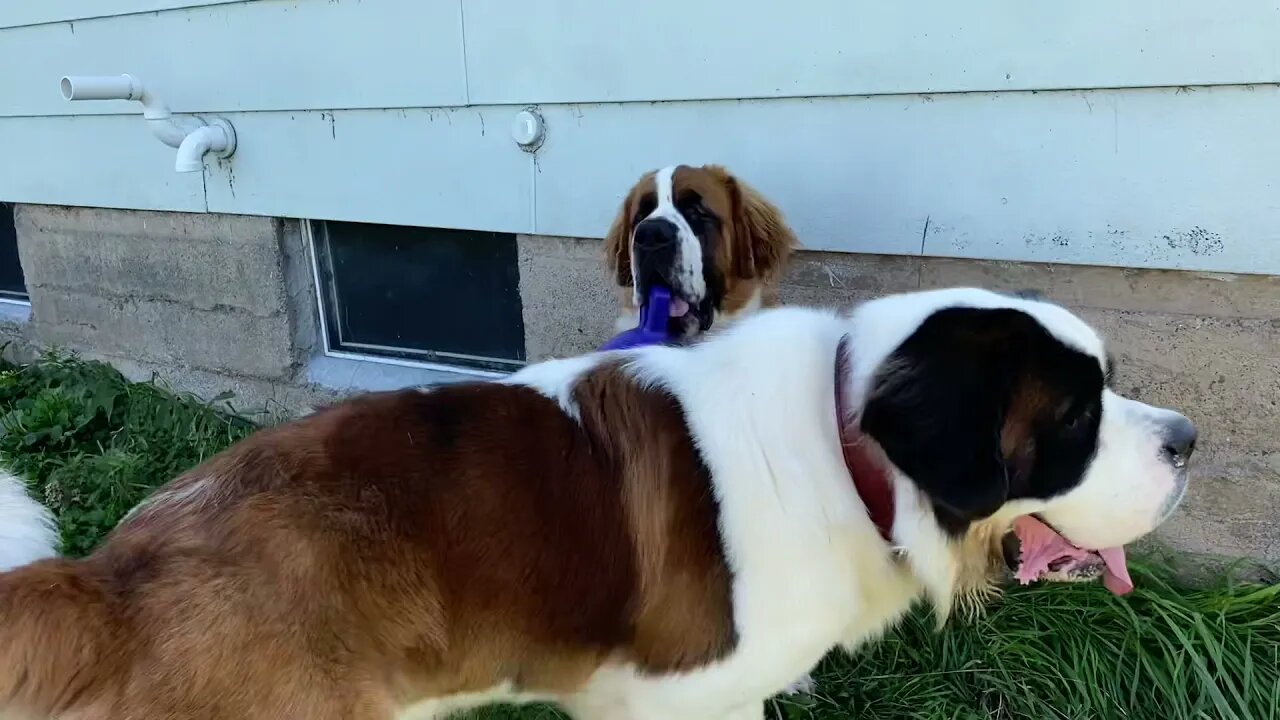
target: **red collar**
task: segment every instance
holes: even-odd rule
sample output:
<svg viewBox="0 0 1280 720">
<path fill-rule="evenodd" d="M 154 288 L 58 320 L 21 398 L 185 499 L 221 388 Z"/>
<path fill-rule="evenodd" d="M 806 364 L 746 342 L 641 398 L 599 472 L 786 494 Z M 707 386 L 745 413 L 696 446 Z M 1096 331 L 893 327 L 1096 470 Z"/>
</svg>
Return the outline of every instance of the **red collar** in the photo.
<svg viewBox="0 0 1280 720">
<path fill-rule="evenodd" d="M 890 473 L 869 447 L 856 419 L 849 421 L 854 414 L 847 404 L 846 386 L 851 373 L 851 354 L 848 337 L 841 338 L 836 352 L 834 393 L 838 433 L 846 467 L 871 519 L 887 543 L 893 544 L 892 529 L 894 518 L 894 497 Z"/>
</svg>

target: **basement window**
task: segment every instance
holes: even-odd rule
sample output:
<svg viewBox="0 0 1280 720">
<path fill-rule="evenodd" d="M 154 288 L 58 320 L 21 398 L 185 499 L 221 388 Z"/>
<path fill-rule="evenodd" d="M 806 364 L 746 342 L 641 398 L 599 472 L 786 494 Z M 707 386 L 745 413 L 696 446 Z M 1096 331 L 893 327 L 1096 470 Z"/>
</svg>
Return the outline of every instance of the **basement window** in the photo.
<svg viewBox="0 0 1280 720">
<path fill-rule="evenodd" d="M 525 349 L 516 239 L 513 234 L 331 221 L 309 222 L 326 353 L 451 369 L 511 372 L 524 365 Z"/>
<path fill-rule="evenodd" d="M 28 304 L 29 300 L 25 279 L 18 252 L 14 207 L 12 203 L 0 202 L 0 302 Z"/>
</svg>

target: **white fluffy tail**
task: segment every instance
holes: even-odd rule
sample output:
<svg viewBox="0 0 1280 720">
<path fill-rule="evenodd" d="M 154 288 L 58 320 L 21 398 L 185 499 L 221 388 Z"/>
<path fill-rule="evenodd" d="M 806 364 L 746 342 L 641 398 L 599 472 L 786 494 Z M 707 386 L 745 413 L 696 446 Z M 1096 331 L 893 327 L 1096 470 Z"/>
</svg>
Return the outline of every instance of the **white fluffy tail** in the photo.
<svg viewBox="0 0 1280 720">
<path fill-rule="evenodd" d="M 30 497 L 25 484 L 21 479 L 7 472 L 0 471 L 0 573 L 43 559 L 55 557 L 59 546 L 59 538 L 53 516 L 48 509 Z"/>
</svg>

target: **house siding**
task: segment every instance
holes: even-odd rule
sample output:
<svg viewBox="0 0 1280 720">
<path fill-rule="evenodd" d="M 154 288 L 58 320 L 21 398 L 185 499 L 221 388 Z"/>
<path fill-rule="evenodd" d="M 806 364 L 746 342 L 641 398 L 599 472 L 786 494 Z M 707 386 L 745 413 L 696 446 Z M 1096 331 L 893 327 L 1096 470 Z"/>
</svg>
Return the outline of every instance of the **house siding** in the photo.
<svg viewBox="0 0 1280 720">
<path fill-rule="evenodd" d="M 598 238 L 629 184 L 644 170 L 672 163 L 722 162 L 770 194 L 812 250 L 1280 274 L 1280 207 L 1272 202 L 1280 150 L 1270 139 L 1280 108 L 1280 1 L 1244 0 L 1223 5 L 1189 0 L 1032 6 L 1010 0 L 968 6 L 937 0 L 893 4 L 840 0 L 755 4 L 727 19 L 720 2 L 656 0 L 620 13 L 592 0 L 550 0 L 526 16 L 495 0 L 156 2 L 71 3 L 33 13 L 12 0 L 0 10 L 0 66 L 23 68 L 0 77 L 0 198 L 18 202 L 333 219 Z M 135 73 L 179 112 L 217 114 L 236 124 L 240 147 L 230 161 L 207 160 L 204 178 L 172 172 L 172 150 L 150 138 L 134 106 L 123 102 L 65 102 L 56 89 L 62 74 Z M 546 142 L 534 153 L 524 152 L 508 135 L 516 111 L 536 105 L 547 122 Z"/>
</svg>

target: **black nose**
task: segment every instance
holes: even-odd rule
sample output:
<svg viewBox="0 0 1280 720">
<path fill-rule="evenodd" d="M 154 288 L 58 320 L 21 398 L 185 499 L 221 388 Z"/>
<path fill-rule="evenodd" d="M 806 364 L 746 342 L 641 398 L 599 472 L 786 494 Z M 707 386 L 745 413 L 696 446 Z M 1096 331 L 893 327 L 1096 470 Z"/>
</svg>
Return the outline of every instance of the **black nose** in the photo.
<svg viewBox="0 0 1280 720">
<path fill-rule="evenodd" d="M 655 218 L 645 220 L 638 224 L 635 229 L 633 242 L 636 253 L 674 250 L 678 236 L 678 231 L 674 224 L 664 219 Z"/>
<path fill-rule="evenodd" d="M 1174 419 L 1165 425 L 1164 432 L 1164 441 L 1163 450 L 1169 460 L 1177 467 L 1184 466 L 1195 449 L 1198 435 L 1196 428 L 1192 422 L 1185 417 L 1179 415 Z"/>
</svg>

